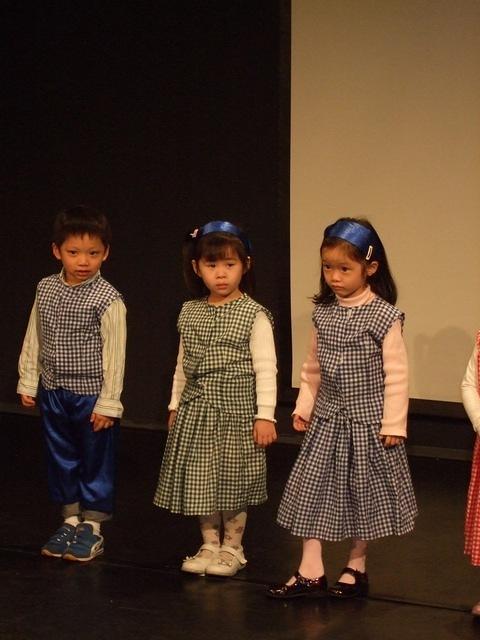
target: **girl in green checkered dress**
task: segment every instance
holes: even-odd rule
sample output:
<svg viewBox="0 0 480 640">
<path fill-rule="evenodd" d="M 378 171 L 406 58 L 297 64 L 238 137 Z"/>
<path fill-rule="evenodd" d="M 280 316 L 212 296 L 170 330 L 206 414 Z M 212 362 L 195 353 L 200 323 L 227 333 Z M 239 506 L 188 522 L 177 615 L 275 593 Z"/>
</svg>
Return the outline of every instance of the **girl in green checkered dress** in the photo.
<svg viewBox="0 0 480 640">
<path fill-rule="evenodd" d="M 213 221 L 194 231 L 184 246 L 184 273 L 188 286 L 197 297 L 183 305 L 178 321 L 180 344 L 173 385 L 168 424 L 169 432 L 154 503 L 175 513 L 198 516 L 203 541 L 197 553 L 183 561 L 182 570 L 190 573 L 231 576 L 246 565 L 242 542 L 249 504 L 260 504 L 266 500 L 266 480 L 265 447 L 276 440 L 274 413 L 276 400 L 276 362 L 271 313 L 248 296 L 252 288 L 252 263 L 250 242 L 239 228 L 226 221 Z"/>
</svg>

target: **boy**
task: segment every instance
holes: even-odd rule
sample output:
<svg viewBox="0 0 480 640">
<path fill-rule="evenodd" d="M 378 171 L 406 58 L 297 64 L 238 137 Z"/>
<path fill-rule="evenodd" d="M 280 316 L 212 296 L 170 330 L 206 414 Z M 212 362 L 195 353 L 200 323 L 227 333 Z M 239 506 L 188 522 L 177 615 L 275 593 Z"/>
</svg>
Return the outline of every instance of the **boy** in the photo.
<svg viewBox="0 0 480 640">
<path fill-rule="evenodd" d="M 123 408 L 120 399 L 123 383 L 126 335 L 126 310 L 120 293 L 100 276 L 100 266 L 108 258 L 111 234 L 108 221 L 103 214 L 89 207 L 78 206 L 60 212 L 55 219 L 52 249 L 54 255 L 62 264 L 61 272 L 43 279 L 39 283 L 19 361 L 19 381 L 17 389 L 23 406 L 33 408 L 38 401 L 47 451 L 48 484 L 51 500 L 62 505 L 63 524 L 42 547 L 42 555 L 83 562 L 88 561 L 103 553 L 104 541 L 100 531 L 101 523 L 111 518 L 113 509 L 116 437 Z"/>
</svg>

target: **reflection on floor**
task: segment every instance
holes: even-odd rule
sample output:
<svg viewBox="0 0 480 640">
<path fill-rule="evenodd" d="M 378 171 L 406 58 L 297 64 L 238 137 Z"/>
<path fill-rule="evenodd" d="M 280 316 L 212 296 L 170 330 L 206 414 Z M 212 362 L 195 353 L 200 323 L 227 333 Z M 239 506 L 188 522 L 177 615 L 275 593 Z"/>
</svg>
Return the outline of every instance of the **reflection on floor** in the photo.
<svg viewBox="0 0 480 640">
<path fill-rule="evenodd" d="M 165 432 L 124 428 L 121 440 L 117 513 L 115 520 L 105 525 L 106 553 L 102 558 L 80 565 L 39 557 L 38 549 L 58 524 L 58 511 L 47 502 L 42 443 L 37 419 L 5 414 L 0 416 L 0 452 L 3 473 L 0 530 L 1 581 L 0 594 L 0 638 L 16 640 L 79 638 L 99 639 L 108 638 L 176 640 L 181 638 L 282 639 L 359 639 L 372 640 L 474 638 L 480 634 L 480 627 L 468 613 L 473 602 L 480 598 L 480 572 L 471 567 L 462 553 L 462 525 L 469 466 L 468 462 L 417 458 L 410 459 L 420 512 L 416 531 L 408 536 L 377 541 L 371 545 L 368 565 L 372 592 L 368 599 L 348 602 L 301 600 L 286 603 L 268 600 L 263 594 L 266 583 L 284 581 L 298 565 L 299 543 L 275 524 L 275 514 L 281 492 L 297 450 L 295 445 L 277 444 L 268 451 L 270 502 L 251 510 L 244 543 L 249 565 L 233 579 L 200 578 L 179 573 L 178 567 L 182 557 L 195 551 L 199 544 L 196 519 L 174 516 L 152 506 L 151 501 L 165 438 Z M 327 575 L 332 582 L 345 562 L 347 543 L 326 544 Z"/>
</svg>

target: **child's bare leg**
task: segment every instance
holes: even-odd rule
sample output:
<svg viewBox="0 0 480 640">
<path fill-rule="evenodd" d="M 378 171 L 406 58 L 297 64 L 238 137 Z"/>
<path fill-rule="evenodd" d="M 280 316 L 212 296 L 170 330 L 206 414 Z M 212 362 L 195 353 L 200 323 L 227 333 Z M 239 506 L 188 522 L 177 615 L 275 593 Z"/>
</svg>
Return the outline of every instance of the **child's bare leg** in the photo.
<svg viewBox="0 0 480 640">
<path fill-rule="evenodd" d="M 320 540 L 312 538 L 310 539 L 302 539 L 302 556 L 299 568 L 300 575 L 308 579 L 316 579 L 324 575 L 325 572 L 322 555 L 322 544 Z M 286 584 L 289 585 L 295 582 L 296 579 L 293 575 Z"/>
<path fill-rule="evenodd" d="M 284 599 L 302 597 L 323 597 L 327 595 L 327 582 L 324 572 L 324 566 L 322 556 L 322 545 L 321 540 L 312 538 L 305 538 L 301 541 L 303 545 L 301 562 L 298 571 L 284 584 L 271 585 L 267 590 L 267 596 L 278 599 Z"/>
<path fill-rule="evenodd" d="M 366 569 L 366 565 L 367 541 L 353 538 L 348 561 L 347 566 L 362 573 L 364 573 Z M 338 580 L 344 583 L 351 584 L 355 584 L 355 578 L 349 574 L 342 574 Z"/>
</svg>

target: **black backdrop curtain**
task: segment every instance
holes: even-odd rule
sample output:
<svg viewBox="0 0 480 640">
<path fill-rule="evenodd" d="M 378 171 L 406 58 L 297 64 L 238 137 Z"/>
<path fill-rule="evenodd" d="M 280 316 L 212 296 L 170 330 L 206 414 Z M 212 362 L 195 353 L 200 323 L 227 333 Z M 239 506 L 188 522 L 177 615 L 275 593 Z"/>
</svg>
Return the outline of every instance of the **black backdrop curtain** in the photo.
<svg viewBox="0 0 480 640">
<path fill-rule="evenodd" d="M 290 372 L 289 234 L 289 89 L 290 5 L 286 0 L 220 0 L 212 2 L 101 3 L 75 2 L 41 3 L 28 11 L 12 3 L 2 6 L 7 85 L 2 89 L 6 116 L 3 127 L 2 210 L 4 236 L 1 327 L 0 404 L 15 404 L 16 364 L 37 280 L 58 269 L 50 251 L 51 224 L 57 209 L 86 202 L 104 209 L 114 227 L 111 255 L 102 272 L 124 294 L 128 309 L 128 345 L 124 400 L 128 419 L 154 422 L 164 419 L 177 348 L 176 317 L 182 302 L 188 297 L 181 276 L 180 248 L 183 236 L 191 228 L 211 219 L 227 218 L 245 227 L 253 242 L 258 298 L 275 316 L 280 375 L 280 395 L 288 395 Z"/>
</svg>

